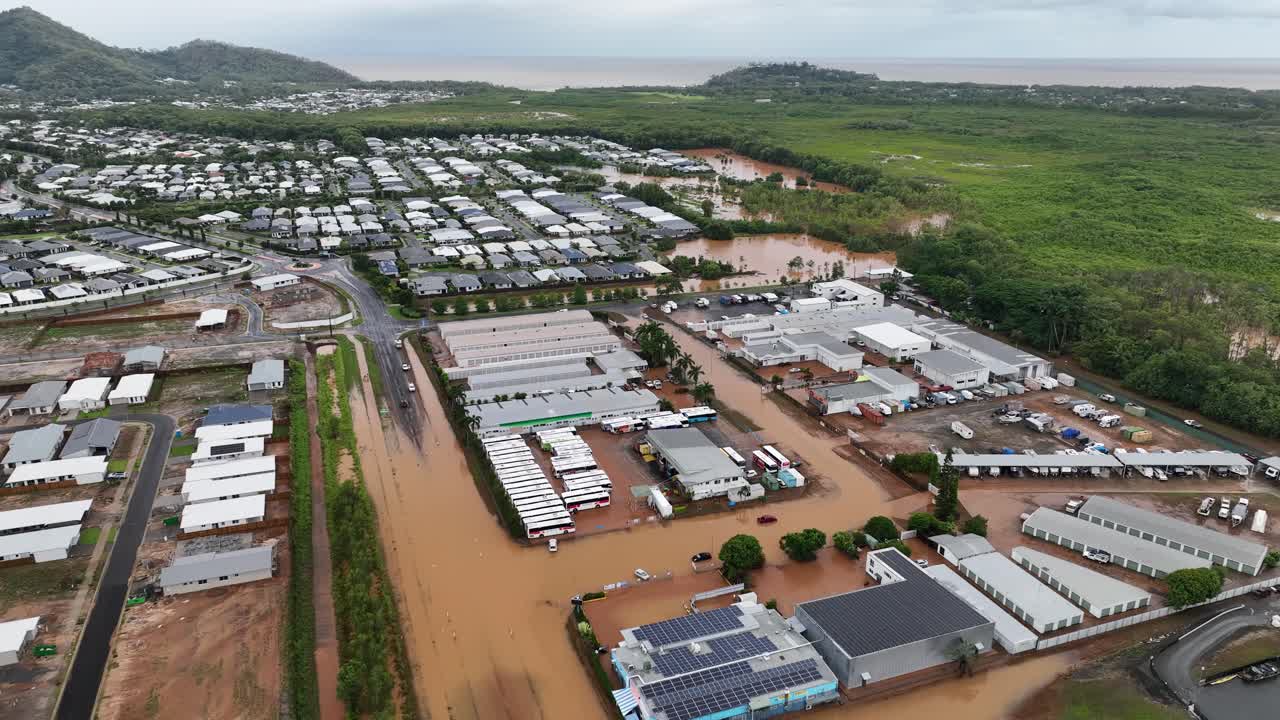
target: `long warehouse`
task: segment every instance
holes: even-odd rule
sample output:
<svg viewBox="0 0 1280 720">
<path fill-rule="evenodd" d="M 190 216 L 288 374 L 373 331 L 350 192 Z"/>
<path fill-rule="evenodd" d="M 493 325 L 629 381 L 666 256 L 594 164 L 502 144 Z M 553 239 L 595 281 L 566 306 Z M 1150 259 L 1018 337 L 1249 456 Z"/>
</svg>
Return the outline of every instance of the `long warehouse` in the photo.
<svg viewBox="0 0 1280 720">
<path fill-rule="evenodd" d="M 1105 551 L 1112 556 L 1111 562 L 1137 572 L 1161 579 L 1176 570 L 1210 566 L 1210 561 L 1075 517 L 1049 508 L 1040 507 L 1023 522 L 1022 532 L 1077 551 L 1088 549 Z"/>
<path fill-rule="evenodd" d="M 959 562 L 960 573 L 1015 614 L 1037 632 L 1045 633 L 1063 629 L 1083 622 L 1085 613 L 998 551 L 968 558 Z"/>
<path fill-rule="evenodd" d="M 1152 595 L 1146 591 L 1073 562 L 1023 546 L 1013 548 L 1012 559 L 1046 584 L 1063 595 L 1095 617 L 1100 618 L 1149 606 Z"/>
<path fill-rule="evenodd" d="M 525 399 L 469 406 L 467 411 L 479 419 L 477 430 L 481 437 L 513 432 L 526 433 L 547 429 L 597 424 L 604 419 L 633 416 L 644 412 L 656 412 L 658 408 L 658 397 L 648 390 L 625 391 L 613 389 L 570 393 L 559 393 Z"/>
<path fill-rule="evenodd" d="M 1249 575 L 1257 575 L 1261 570 L 1267 547 L 1240 537 L 1232 536 L 1101 496 L 1091 496 L 1077 512 L 1080 519 L 1189 554 Z"/>
<path fill-rule="evenodd" d="M 1029 629 L 996 602 L 980 591 L 950 568 L 944 565 L 935 564 L 925 568 L 925 573 L 970 605 L 976 611 L 994 623 L 995 641 L 1011 655 L 1035 649 L 1039 635 Z"/>
</svg>

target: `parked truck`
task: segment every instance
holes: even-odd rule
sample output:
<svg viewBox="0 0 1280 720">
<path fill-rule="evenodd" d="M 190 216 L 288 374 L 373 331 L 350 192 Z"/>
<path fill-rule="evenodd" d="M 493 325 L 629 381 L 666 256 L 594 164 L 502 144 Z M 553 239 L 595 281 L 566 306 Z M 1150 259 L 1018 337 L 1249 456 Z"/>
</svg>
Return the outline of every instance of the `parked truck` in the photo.
<svg viewBox="0 0 1280 720">
<path fill-rule="evenodd" d="M 951 430 L 961 437 L 967 440 L 974 438 L 974 431 L 962 422 L 958 421 L 953 421 L 951 425 Z"/>
<path fill-rule="evenodd" d="M 1249 498 L 1241 498 L 1237 503 L 1231 512 L 1231 523 L 1232 527 L 1236 527 L 1242 524 L 1248 515 Z"/>
</svg>

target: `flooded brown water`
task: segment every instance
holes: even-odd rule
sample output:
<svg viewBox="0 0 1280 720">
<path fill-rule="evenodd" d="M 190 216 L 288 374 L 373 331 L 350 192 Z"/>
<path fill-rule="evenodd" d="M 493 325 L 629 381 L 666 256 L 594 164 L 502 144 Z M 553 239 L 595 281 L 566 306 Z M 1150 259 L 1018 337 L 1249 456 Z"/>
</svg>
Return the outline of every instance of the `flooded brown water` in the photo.
<svg viewBox="0 0 1280 720">
<path fill-rule="evenodd" d="M 859 277 L 872 268 L 893 267 L 896 263 L 896 256 L 894 252 L 862 253 L 849 251 L 841 244 L 801 234 L 767 234 L 769 235 L 738 236 L 731 240 L 711 240 L 703 238 L 680 242 L 672 254 L 700 258 L 704 257 L 730 263 L 736 268 L 741 267 L 761 274 L 772 282 L 784 274 L 791 274 L 788 264 L 794 257 L 800 257 L 806 264 L 800 275 L 806 279 L 811 277 L 807 262 L 814 262 L 814 273 L 821 275 L 825 264 L 828 269 L 833 262 L 844 262 L 846 277 Z"/>
<path fill-rule="evenodd" d="M 749 180 L 764 179 L 776 172 L 783 176 L 783 187 L 796 188 L 796 178 L 802 176 L 809 180 L 809 173 L 797 168 L 760 161 L 724 148 L 703 148 L 683 151 L 686 155 L 703 159 L 715 169 L 717 173 L 741 180 Z M 812 181 L 810 187 L 830 192 L 850 192 L 850 188 L 832 183 Z"/>
<path fill-rule="evenodd" d="M 710 347 L 677 333 L 677 340 L 702 364 L 723 401 L 750 416 L 807 463 L 810 471 L 829 478 L 830 489 L 770 509 L 782 522 L 762 528 L 749 513 L 719 515 L 564 541 L 558 554 L 515 544 L 498 526 L 479 493 L 427 375 L 415 356 L 411 360 L 425 419 L 421 452 L 389 422 L 384 425 L 368 382 L 351 399 L 365 477 L 380 514 L 380 528 L 388 563 L 398 588 L 402 625 L 411 655 L 423 716 L 463 719 L 606 718 L 587 675 L 574 654 L 564 628 L 569 596 L 628 578 L 635 567 L 684 575 L 689 553 L 713 547 L 739 531 L 758 535 L 772 563 L 784 560 L 776 544 L 782 533 L 811 525 L 831 530 L 859 523 L 886 506 L 886 496 L 865 473 L 833 452 L 840 439 L 817 435 L 761 395 L 756 384 L 722 363 Z M 914 717 L 944 709 L 956 717 L 958 702 L 973 707 L 963 718 L 997 719 L 1016 701 L 1063 670 L 1064 661 L 1047 658 L 971 679 L 938 685 L 890 703 Z M 824 711 L 830 717 L 869 717 L 887 704 L 875 708 L 853 705 Z M 655 608 L 655 614 L 671 614 L 667 608 Z M 364 374 L 364 354 L 356 353 Z"/>
</svg>

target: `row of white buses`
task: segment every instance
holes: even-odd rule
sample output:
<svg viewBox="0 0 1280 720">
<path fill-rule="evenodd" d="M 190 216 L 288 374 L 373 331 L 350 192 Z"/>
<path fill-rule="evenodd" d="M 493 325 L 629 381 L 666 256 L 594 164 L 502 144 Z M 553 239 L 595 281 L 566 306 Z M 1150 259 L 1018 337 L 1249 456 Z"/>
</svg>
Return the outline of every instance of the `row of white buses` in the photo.
<svg viewBox="0 0 1280 720">
<path fill-rule="evenodd" d="M 565 503 L 550 485 L 543 470 L 535 461 L 532 452 L 523 439 L 517 436 L 501 436 L 484 440 L 484 450 L 505 493 L 515 509 L 529 540 L 576 532 L 576 527 Z"/>
<path fill-rule="evenodd" d="M 764 445 L 760 450 L 752 452 L 753 462 L 756 467 L 767 472 L 778 472 L 779 469 L 791 467 L 791 461 L 771 445 Z"/>
</svg>

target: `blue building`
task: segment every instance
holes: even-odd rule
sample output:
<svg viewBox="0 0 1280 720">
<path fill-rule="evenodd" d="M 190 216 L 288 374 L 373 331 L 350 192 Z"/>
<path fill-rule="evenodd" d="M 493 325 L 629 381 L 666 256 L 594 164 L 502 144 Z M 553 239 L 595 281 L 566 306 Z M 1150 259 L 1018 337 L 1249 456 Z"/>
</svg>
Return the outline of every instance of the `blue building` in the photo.
<svg viewBox="0 0 1280 720">
<path fill-rule="evenodd" d="M 735 605 L 623 630 L 623 640 L 610 654 L 618 676 L 623 679 L 624 687 L 613 692 L 623 717 L 641 720 L 721 720 L 735 718 L 769 718 L 835 701 L 839 695 L 836 677 L 810 642 L 803 638 L 795 624 L 757 602 L 754 593 L 747 593 Z"/>
</svg>

